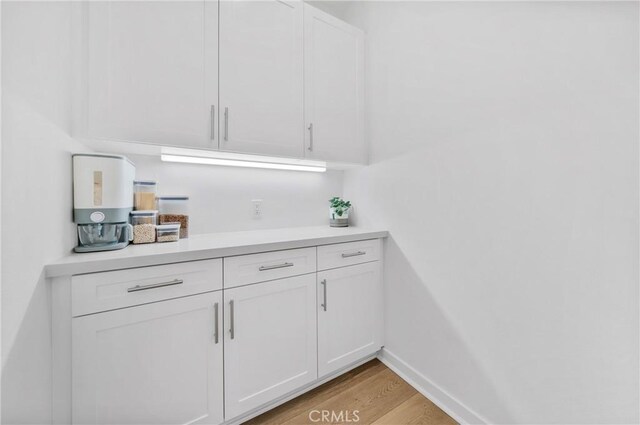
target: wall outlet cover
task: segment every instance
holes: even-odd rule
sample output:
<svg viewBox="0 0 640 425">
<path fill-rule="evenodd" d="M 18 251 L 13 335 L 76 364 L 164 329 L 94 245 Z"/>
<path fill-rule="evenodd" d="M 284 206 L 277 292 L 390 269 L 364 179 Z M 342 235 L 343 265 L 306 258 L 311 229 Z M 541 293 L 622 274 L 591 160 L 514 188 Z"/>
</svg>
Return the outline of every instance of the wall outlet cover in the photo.
<svg viewBox="0 0 640 425">
<path fill-rule="evenodd" d="M 261 218 L 262 216 L 262 204 L 263 200 L 261 199 L 254 199 L 250 202 L 252 202 L 252 213 L 254 218 Z"/>
</svg>

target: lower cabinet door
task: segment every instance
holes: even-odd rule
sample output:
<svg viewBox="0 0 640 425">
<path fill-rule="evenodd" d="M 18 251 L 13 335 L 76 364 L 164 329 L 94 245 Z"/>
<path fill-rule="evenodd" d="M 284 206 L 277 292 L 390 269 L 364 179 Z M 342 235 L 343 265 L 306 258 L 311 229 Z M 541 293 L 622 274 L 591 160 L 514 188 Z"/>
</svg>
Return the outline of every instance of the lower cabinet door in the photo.
<svg viewBox="0 0 640 425">
<path fill-rule="evenodd" d="M 218 424 L 223 422 L 223 373 L 222 292 L 218 291 L 80 317 L 72 319 L 72 414 L 74 424 L 185 424 L 197 423 Z"/>
<path fill-rule="evenodd" d="M 301 276 L 282 279 L 240 287 L 224 291 L 225 313 L 225 417 L 229 420 L 288 393 L 317 379 L 317 350 L 315 273 Z"/>
<path fill-rule="evenodd" d="M 317 274 L 318 284 L 318 371 L 320 378 L 378 351 L 382 347 L 383 316 L 380 265 L 378 261 L 324 271 Z"/>
</svg>

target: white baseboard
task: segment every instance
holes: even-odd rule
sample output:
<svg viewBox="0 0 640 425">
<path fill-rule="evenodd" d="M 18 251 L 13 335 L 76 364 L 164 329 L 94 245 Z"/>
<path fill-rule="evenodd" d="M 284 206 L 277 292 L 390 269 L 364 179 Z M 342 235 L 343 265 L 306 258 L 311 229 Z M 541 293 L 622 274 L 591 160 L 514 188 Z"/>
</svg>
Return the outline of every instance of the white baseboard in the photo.
<svg viewBox="0 0 640 425">
<path fill-rule="evenodd" d="M 401 377 L 412 386 L 460 424 L 489 424 L 490 422 L 478 414 L 441 388 L 425 376 L 387 349 L 383 348 L 378 357 L 383 363 Z"/>
</svg>

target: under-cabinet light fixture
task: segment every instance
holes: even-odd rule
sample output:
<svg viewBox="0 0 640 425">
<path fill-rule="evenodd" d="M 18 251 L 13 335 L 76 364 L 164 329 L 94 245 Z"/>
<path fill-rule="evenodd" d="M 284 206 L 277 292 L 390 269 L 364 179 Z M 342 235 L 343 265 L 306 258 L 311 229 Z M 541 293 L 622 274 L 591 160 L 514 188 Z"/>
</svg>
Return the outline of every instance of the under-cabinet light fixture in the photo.
<svg viewBox="0 0 640 425">
<path fill-rule="evenodd" d="M 161 153 L 161 160 L 167 162 L 172 162 L 198 164 L 225 166 L 243 167 L 313 172 L 326 172 L 326 162 L 320 161 L 286 158 L 270 157 L 264 156 L 233 153 L 192 149 L 174 148 L 162 148 Z"/>
</svg>

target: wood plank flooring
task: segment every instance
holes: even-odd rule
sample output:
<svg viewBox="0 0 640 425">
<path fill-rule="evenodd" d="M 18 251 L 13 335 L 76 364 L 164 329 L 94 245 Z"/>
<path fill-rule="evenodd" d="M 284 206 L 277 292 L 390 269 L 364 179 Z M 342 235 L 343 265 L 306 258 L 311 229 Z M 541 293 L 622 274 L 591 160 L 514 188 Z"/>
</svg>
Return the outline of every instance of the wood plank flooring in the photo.
<svg viewBox="0 0 640 425">
<path fill-rule="evenodd" d="M 375 359 L 343 375 L 245 423 L 247 425 L 308 425 L 347 424 L 372 425 L 455 425 L 455 421 L 378 360 Z"/>
</svg>

